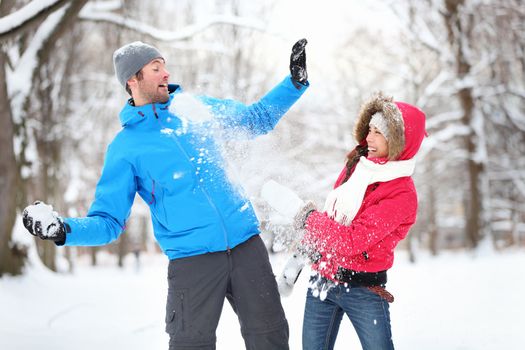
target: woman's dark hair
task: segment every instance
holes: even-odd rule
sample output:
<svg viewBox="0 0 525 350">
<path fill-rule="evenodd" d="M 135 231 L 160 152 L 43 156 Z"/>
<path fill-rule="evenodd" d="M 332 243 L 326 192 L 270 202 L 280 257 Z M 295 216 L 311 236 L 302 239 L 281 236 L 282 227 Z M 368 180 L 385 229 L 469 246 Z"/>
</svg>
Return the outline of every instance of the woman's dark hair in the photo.
<svg viewBox="0 0 525 350">
<path fill-rule="evenodd" d="M 346 174 L 344 179 L 342 183 L 345 183 L 349 178 L 352 173 L 353 169 L 361 157 L 364 156 L 366 157 L 368 153 L 368 147 L 365 145 L 358 145 L 347 155 L 346 170 Z"/>
</svg>

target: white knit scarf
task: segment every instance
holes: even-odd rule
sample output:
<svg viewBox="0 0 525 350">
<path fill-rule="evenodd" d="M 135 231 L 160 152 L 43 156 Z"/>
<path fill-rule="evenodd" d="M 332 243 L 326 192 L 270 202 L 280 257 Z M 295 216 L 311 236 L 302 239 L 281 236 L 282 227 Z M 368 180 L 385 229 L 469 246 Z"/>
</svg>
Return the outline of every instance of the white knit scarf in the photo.
<svg viewBox="0 0 525 350">
<path fill-rule="evenodd" d="M 327 213 L 329 217 L 341 224 L 347 226 L 351 223 L 361 206 L 367 187 L 371 184 L 378 182 L 386 182 L 397 178 L 409 176 L 413 174 L 415 167 L 415 159 L 400 161 L 389 161 L 385 163 L 375 163 L 363 157 L 361 157 L 349 179 L 343 184 L 331 191 L 328 195 L 323 210 Z"/>
</svg>

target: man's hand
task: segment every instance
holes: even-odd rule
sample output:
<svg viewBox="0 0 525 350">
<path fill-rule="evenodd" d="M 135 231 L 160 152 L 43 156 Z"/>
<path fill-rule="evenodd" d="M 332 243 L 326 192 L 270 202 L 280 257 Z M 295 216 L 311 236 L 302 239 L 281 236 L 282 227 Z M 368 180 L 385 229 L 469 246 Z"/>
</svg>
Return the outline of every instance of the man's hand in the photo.
<svg viewBox="0 0 525 350">
<path fill-rule="evenodd" d="M 292 77 L 292 81 L 295 87 L 299 89 L 301 86 L 297 83 L 305 84 L 308 78 L 306 66 L 306 60 L 305 47 L 307 43 L 307 39 L 301 39 L 294 44 L 291 55 L 290 60 L 290 72 Z"/>
<path fill-rule="evenodd" d="M 64 244 L 66 236 L 66 230 L 63 222 L 56 212 L 54 212 L 52 206 L 39 201 L 37 201 L 32 205 L 26 207 L 23 212 L 23 223 L 26 229 L 33 235 L 45 240 L 52 240 L 59 244 Z"/>
</svg>

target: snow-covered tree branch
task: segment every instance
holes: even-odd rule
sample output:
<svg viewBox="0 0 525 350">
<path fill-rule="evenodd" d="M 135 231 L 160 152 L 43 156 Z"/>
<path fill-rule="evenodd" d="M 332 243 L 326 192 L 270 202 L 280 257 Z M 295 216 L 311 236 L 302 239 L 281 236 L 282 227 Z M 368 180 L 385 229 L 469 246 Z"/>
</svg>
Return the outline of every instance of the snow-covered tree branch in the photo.
<svg viewBox="0 0 525 350">
<path fill-rule="evenodd" d="M 182 41 L 187 40 L 215 25 L 224 24 L 251 29 L 259 31 L 265 31 L 266 25 L 263 21 L 231 15 L 213 15 L 206 18 L 200 19 L 199 23 L 195 23 L 176 31 L 164 30 L 157 26 L 149 25 L 144 22 L 125 17 L 115 13 L 107 11 L 107 8 L 102 9 L 95 4 L 88 4 L 80 13 L 80 19 L 93 22 L 110 23 L 126 29 L 130 29 L 138 33 L 146 35 L 154 40 L 169 42 Z"/>
<path fill-rule="evenodd" d="M 21 32 L 31 27 L 69 2 L 69 0 L 38 0 L 34 1 L 31 1 L 19 9 L 1 18 L 0 19 L 0 40 L 5 40 L 11 37 L 11 38 L 17 35 Z"/>
</svg>

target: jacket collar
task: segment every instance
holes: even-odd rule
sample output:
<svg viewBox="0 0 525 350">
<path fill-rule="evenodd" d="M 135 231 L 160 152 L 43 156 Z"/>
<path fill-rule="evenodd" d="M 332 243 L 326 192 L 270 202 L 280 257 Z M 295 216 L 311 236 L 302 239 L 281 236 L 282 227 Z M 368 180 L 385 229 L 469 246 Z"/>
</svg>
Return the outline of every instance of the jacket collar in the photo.
<svg viewBox="0 0 525 350">
<path fill-rule="evenodd" d="M 178 85 L 174 84 L 168 84 L 169 100 L 164 103 L 154 103 L 148 104 L 141 106 L 135 106 L 132 98 L 129 99 L 126 104 L 121 111 L 119 115 L 120 120 L 122 127 L 124 127 L 136 124 L 144 120 L 148 117 L 155 117 L 157 113 L 168 108 L 175 94 L 182 92 L 182 88 Z"/>
</svg>

